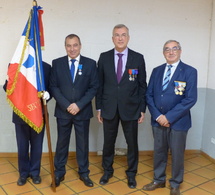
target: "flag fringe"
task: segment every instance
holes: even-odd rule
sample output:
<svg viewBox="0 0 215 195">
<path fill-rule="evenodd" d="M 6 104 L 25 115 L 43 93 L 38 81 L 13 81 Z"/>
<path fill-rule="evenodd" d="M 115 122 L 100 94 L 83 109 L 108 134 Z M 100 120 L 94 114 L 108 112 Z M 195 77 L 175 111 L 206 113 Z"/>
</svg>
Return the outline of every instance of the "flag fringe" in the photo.
<svg viewBox="0 0 215 195">
<path fill-rule="evenodd" d="M 11 102 L 9 98 L 7 98 L 7 101 L 12 108 L 15 113 L 26 123 L 32 128 L 39 134 L 42 130 L 44 125 L 44 119 L 41 126 L 39 127 L 38 127 L 23 114 L 20 110 L 16 108 L 12 102 Z"/>
</svg>

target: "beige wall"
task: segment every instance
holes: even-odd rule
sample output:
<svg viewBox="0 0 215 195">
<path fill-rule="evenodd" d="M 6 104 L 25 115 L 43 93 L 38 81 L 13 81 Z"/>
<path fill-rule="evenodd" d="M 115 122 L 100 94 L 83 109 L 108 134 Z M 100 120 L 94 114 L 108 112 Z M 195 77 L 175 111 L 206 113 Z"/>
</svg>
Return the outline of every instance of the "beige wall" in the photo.
<svg viewBox="0 0 215 195">
<path fill-rule="evenodd" d="M 38 4 L 44 8 L 44 14 L 43 19 L 44 23 L 46 48 L 43 54 L 43 59 L 49 63 L 55 58 L 65 55 L 64 44 L 64 37 L 70 33 L 77 33 L 81 38 L 83 47 L 82 54 L 97 60 L 101 52 L 111 49 L 113 47 L 111 36 L 113 26 L 119 23 L 125 23 L 130 29 L 131 38 L 129 43 L 129 47 L 145 55 L 148 79 L 153 68 L 165 61 L 162 55 L 162 47 L 164 42 L 169 39 L 176 39 L 181 43 L 183 51 L 182 56 L 182 60 L 198 69 L 199 75 L 198 87 L 199 89 L 199 98 L 196 106 L 192 109 L 193 117 L 193 127 L 189 132 L 187 144 L 187 149 L 202 149 L 203 122 L 207 88 L 214 89 L 214 59 L 213 55 L 215 46 L 214 36 L 211 37 L 211 25 L 213 11 L 213 0 L 135 0 L 129 1 L 101 0 L 83 1 L 73 0 L 37 0 Z M 0 0 L 0 79 L 0 85 L 3 85 L 6 77 L 7 66 L 12 57 L 28 17 L 29 12 L 32 6 L 32 1 L 26 1 Z M 1 125 L 0 148 L 0 152 L 16 152 L 16 146 L 14 130 L 14 126 L 11 122 L 11 110 L 5 100 L 5 95 L 2 89 L 0 89 L 0 119 Z M 139 146 L 140 150 L 153 150 L 153 141 L 150 124 L 150 115 L 147 113 L 145 122 L 139 126 Z M 93 118 L 91 123 L 90 142 L 90 147 L 91 151 L 101 150 L 103 141 L 102 126 Z M 55 148 L 56 138 L 56 124 L 53 116 L 54 100 L 52 100 L 49 105 L 52 133 L 53 150 Z M 126 147 L 122 132 L 120 130 L 117 142 L 116 147 Z M 74 137 L 69 150 L 75 150 Z M 47 151 L 47 144 L 45 138 L 44 151 Z M 212 27 L 212 36 L 214 33 L 214 24 Z"/>
</svg>

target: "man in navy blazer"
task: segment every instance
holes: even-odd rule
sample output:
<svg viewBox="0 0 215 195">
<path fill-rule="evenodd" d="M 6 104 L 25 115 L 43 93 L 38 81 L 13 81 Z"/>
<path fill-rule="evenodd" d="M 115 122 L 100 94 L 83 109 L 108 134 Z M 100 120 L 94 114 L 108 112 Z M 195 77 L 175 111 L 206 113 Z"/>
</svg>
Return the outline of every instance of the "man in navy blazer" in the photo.
<svg viewBox="0 0 215 195">
<path fill-rule="evenodd" d="M 42 130 L 39 134 L 32 128 L 21 118 L 14 112 L 13 111 L 12 121 L 15 125 L 16 137 L 18 153 L 18 160 L 19 178 L 17 182 L 17 186 L 22 186 L 26 184 L 28 177 L 31 177 L 34 184 L 40 184 L 41 182 L 40 171 L 43 146 L 43 141 L 45 128 L 45 124 Z M 44 79 L 45 85 L 47 91 L 43 94 L 43 99 L 50 100 L 49 89 L 49 81 L 51 69 L 51 65 L 45 62 L 43 62 Z M 8 82 L 7 79 L 3 87 L 6 92 Z"/>
<path fill-rule="evenodd" d="M 126 172 L 129 188 L 136 188 L 136 182 L 135 177 L 137 172 L 138 158 L 138 145 L 137 141 L 138 129 L 138 123 L 142 123 L 144 119 L 144 115 L 146 107 L 145 98 L 146 86 L 146 78 L 145 63 L 143 55 L 131 50 L 127 46 L 129 39 L 129 30 L 124 24 L 119 24 L 114 27 L 112 40 L 116 48 L 101 54 L 98 63 L 98 67 L 100 86 L 96 98 L 96 107 L 98 111 L 97 117 L 99 122 L 103 123 L 104 135 L 103 155 L 102 164 L 104 170 L 104 174 L 100 180 L 100 184 L 102 185 L 106 184 L 113 175 L 114 170 L 112 166 L 114 157 L 115 143 L 118 131 L 119 122 L 121 122 L 126 141 L 128 148 L 127 161 L 128 159 L 128 168 Z"/>
<path fill-rule="evenodd" d="M 98 81 L 96 62 L 89 58 L 80 55 L 81 45 L 80 38 L 74 34 L 70 34 L 65 39 L 65 48 L 68 55 L 54 60 L 53 59 L 50 83 L 51 95 L 56 99 L 55 116 L 57 119 L 57 126 L 58 136 L 56 148 L 56 152 L 54 161 L 55 167 L 55 180 L 56 186 L 59 186 L 61 181 L 63 181 L 66 170 L 65 166 L 67 162 L 69 149 L 70 137 L 72 128 L 74 124 L 76 139 L 76 155 L 79 168 L 78 172 L 80 176 L 80 180 L 82 180 L 87 187 L 92 187 L 93 183 L 89 177 L 89 161 L 88 157 L 89 149 L 89 128 L 90 120 L 93 116 L 92 106 L 91 102 L 95 95 L 99 84 Z"/>
<path fill-rule="evenodd" d="M 147 191 L 155 190 L 157 188 L 165 187 L 166 179 L 166 175 L 165 171 L 167 166 L 168 154 L 169 148 L 171 152 L 172 162 L 172 176 L 169 181 L 171 186 L 170 195 L 180 195 L 179 185 L 183 182 L 184 166 L 184 154 L 186 143 L 187 132 L 191 126 L 191 118 L 190 109 L 193 107 L 197 100 L 197 70 L 194 68 L 184 63 L 180 60 L 181 52 L 181 48 L 180 43 L 174 40 L 169 40 L 164 44 L 163 53 L 166 60 L 166 63 L 155 68 L 152 73 L 150 79 L 146 95 L 147 104 L 151 115 L 151 121 L 154 139 L 154 178 L 153 182 L 144 186 L 143 189 Z"/>
</svg>

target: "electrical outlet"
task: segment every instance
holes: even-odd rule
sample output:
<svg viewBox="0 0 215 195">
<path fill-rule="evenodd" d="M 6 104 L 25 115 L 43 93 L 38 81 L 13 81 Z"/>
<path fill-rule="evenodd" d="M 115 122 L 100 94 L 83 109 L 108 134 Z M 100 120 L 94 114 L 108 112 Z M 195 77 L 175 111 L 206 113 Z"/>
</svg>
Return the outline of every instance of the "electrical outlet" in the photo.
<svg viewBox="0 0 215 195">
<path fill-rule="evenodd" d="M 212 137 L 211 139 L 211 143 L 215 144 L 215 138 Z"/>
</svg>

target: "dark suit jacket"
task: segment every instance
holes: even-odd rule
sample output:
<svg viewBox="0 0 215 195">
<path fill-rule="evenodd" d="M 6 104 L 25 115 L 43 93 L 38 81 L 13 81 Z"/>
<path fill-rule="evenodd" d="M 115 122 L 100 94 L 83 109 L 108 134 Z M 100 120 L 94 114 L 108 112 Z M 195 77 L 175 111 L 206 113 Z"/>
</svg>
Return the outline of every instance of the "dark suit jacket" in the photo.
<svg viewBox="0 0 215 195">
<path fill-rule="evenodd" d="M 83 66 L 82 71 L 82 75 L 76 74 L 74 84 L 72 81 L 68 61 L 68 55 L 60 58 L 53 60 L 52 64 L 52 68 L 50 82 L 50 88 L 52 96 L 55 98 L 56 102 L 55 113 L 55 117 L 65 119 L 69 119 L 74 118 L 77 120 L 85 120 L 89 119 L 93 116 L 92 105 L 91 101 L 95 95 L 97 91 L 98 85 L 98 77 L 96 63 L 95 61 L 89 58 L 82 56 L 80 58 L 80 62 Z M 67 109 L 71 103 L 76 103 L 80 110 L 78 114 L 74 116 L 67 112 Z"/>
<path fill-rule="evenodd" d="M 187 131 L 191 126 L 191 121 L 190 110 L 192 106 L 196 103 L 197 99 L 197 70 L 191 66 L 187 65 L 180 61 L 166 89 L 162 92 L 162 84 L 163 76 L 166 64 L 164 64 L 155 68 L 154 69 L 151 75 L 150 81 L 148 87 L 146 97 L 149 110 L 151 114 L 152 119 L 151 120 L 152 126 L 159 126 L 156 120 L 159 115 L 164 114 L 167 118 L 171 125 L 174 130 L 183 130 Z M 186 82 L 185 90 L 182 95 L 176 94 L 176 85 L 175 85 L 177 81 Z"/>
<path fill-rule="evenodd" d="M 128 50 L 128 57 L 126 67 L 120 83 L 118 84 L 115 70 L 114 53 L 114 49 L 101 54 L 98 63 L 98 67 L 100 86 L 96 98 L 96 108 L 101 110 L 101 115 L 103 118 L 111 120 L 115 115 L 118 107 L 119 114 L 122 120 L 128 121 L 133 120 L 137 120 L 140 116 L 140 112 L 145 112 L 146 107 L 145 98 L 146 86 L 147 88 L 146 79 L 145 63 L 143 55 L 129 49 Z M 128 74 L 129 69 L 137 69 L 138 71 L 137 77 L 132 81 L 129 80 L 129 72 Z"/>
<path fill-rule="evenodd" d="M 43 61 L 43 67 L 44 71 L 43 69 L 44 75 L 44 84 L 46 88 L 46 91 L 50 92 L 49 91 L 49 79 L 51 71 L 51 65 L 50 65 L 47 63 Z M 12 121 L 13 123 L 22 124 L 26 124 L 20 117 L 13 112 Z M 7 79 L 3 87 L 6 92 L 7 85 Z"/>
</svg>

